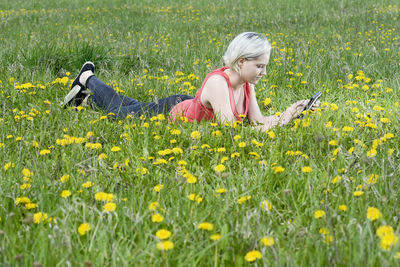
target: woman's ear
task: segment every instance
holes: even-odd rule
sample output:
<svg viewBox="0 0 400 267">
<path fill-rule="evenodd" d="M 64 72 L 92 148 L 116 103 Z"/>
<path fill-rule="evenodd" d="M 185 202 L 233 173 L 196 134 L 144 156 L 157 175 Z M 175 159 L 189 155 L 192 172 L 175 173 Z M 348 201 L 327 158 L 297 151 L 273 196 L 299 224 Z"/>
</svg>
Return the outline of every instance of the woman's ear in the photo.
<svg viewBox="0 0 400 267">
<path fill-rule="evenodd" d="M 241 68 L 243 65 L 246 59 L 244 58 L 239 58 L 237 62 L 239 67 Z"/>
</svg>

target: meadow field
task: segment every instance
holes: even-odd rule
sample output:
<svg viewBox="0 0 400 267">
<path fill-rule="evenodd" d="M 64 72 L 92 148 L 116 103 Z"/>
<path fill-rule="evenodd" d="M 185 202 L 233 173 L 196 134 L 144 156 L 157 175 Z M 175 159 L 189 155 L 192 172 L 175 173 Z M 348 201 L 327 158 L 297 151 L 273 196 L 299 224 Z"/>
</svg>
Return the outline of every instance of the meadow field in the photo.
<svg viewBox="0 0 400 267">
<path fill-rule="evenodd" d="M 397 1 L 355 0 L 290 0 L 198 1 L 184 0 L 114 0 L 2 1 L 0 6 L 0 266 L 349 266 L 400 266 L 399 218 L 400 214 L 399 124 L 400 108 L 400 6 Z M 95 63 L 97 76 L 120 92 L 145 102 L 176 94 L 194 95 L 208 72 L 223 65 L 222 56 L 233 36 L 245 31 L 255 31 L 266 35 L 273 47 L 267 74 L 256 86 L 257 98 L 264 115 L 277 115 L 296 100 L 307 99 L 319 90 L 322 94 L 320 108 L 285 126 L 276 127 L 264 133 L 253 128 L 249 122 L 231 124 L 171 122 L 164 116 L 117 119 L 103 111 L 83 107 L 63 109 L 61 104 L 82 64 L 88 60 Z"/>
</svg>

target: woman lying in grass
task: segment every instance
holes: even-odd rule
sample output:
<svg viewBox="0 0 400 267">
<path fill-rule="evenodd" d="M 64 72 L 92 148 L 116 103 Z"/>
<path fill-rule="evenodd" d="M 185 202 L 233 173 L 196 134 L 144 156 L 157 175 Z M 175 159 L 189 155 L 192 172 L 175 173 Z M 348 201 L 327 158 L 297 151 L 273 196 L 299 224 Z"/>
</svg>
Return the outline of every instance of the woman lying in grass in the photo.
<svg viewBox="0 0 400 267">
<path fill-rule="evenodd" d="M 71 86 L 71 90 L 64 100 L 64 105 L 79 105 L 83 102 L 88 102 L 89 105 L 95 105 L 109 112 L 114 113 L 117 118 L 122 118 L 130 114 L 138 116 L 144 113 L 158 114 L 163 113 L 169 114 L 173 121 L 182 116 L 186 117 L 188 121 L 215 120 L 219 122 L 228 122 L 241 121 L 242 117 L 246 117 L 264 131 L 279 124 L 285 125 L 301 114 L 309 100 L 297 101 L 278 116 L 263 116 L 257 103 L 254 87 L 266 73 L 266 69 L 270 56 L 271 46 L 266 38 L 254 32 L 245 32 L 238 35 L 229 45 L 223 57 L 226 66 L 213 71 L 206 76 L 201 87 L 194 98 L 187 95 L 175 95 L 150 103 L 143 103 L 123 95 L 119 95 L 115 90 L 98 79 L 94 74 L 95 68 L 93 63 L 86 62 Z M 312 108 L 318 107 L 318 102 Z M 85 91 L 86 87 L 91 92 Z"/>
</svg>

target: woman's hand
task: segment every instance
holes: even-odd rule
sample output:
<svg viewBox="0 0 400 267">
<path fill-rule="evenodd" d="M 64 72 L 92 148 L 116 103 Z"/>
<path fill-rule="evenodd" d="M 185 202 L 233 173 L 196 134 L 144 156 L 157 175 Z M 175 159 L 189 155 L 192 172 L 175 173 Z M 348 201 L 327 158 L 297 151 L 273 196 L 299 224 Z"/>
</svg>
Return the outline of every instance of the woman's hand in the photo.
<svg viewBox="0 0 400 267">
<path fill-rule="evenodd" d="M 318 107 L 319 109 L 320 101 L 321 100 L 317 100 L 312 106 L 312 107 L 309 109 L 313 111 L 317 109 Z"/>
<path fill-rule="evenodd" d="M 288 124 L 290 121 L 300 116 L 300 115 L 304 110 L 309 101 L 310 100 L 301 100 L 294 103 L 283 112 L 281 116 L 281 120 L 284 125 Z"/>
</svg>

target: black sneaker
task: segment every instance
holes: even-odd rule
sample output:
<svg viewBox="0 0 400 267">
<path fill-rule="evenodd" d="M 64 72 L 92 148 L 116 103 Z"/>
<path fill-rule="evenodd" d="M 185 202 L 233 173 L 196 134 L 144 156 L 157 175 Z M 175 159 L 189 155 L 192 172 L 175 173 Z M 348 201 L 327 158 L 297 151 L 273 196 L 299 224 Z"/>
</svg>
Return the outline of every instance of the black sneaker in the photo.
<svg viewBox="0 0 400 267">
<path fill-rule="evenodd" d="M 95 67 L 93 63 L 89 61 L 88 61 L 83 64 L 83 65 L 79 73 L 73 82 L 71 86 L 71 89 L 64 99 L 63 106 L 66 107 L 71 106 L 73 103 L 75 106 L 79 106 L 85 98 L 89 92 L 85 91 L 85 86 L 82 85 L 79 81 L 79 79 L 82 73 L 89 70 L 93 72 L 94 74 L 95 68 Z"/>
</svg>

